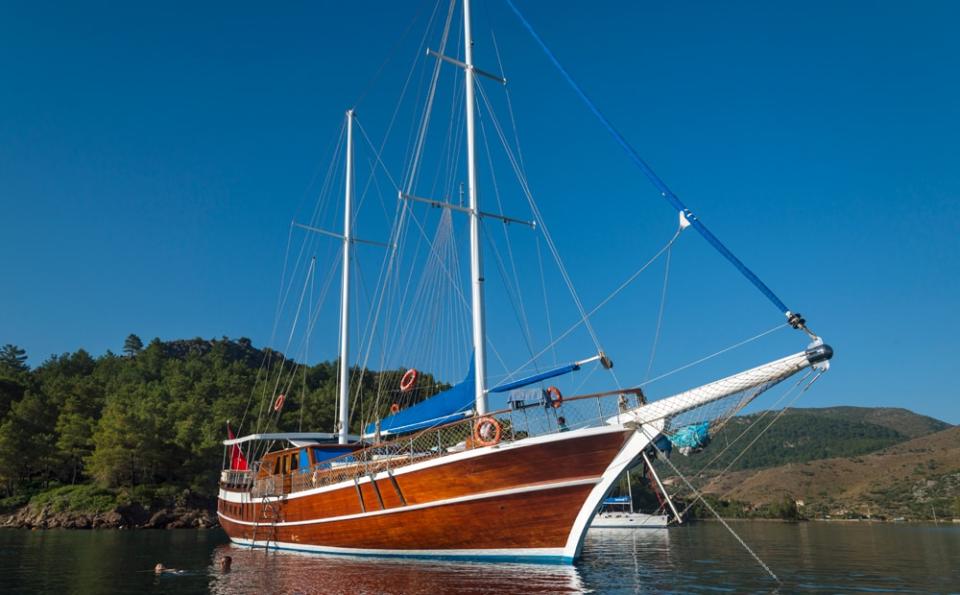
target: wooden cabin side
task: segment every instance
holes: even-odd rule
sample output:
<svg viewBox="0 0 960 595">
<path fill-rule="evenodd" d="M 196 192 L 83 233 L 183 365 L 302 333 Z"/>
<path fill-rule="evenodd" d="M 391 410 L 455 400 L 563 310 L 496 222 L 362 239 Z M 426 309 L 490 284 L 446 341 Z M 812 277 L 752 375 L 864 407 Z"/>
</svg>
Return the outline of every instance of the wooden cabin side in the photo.
<svg viewBox="0 0 960 595">
<path fill-rule="evenodd" d="M 250 492 L 256 482 L 273 478 L 273 492 L 290 493 L 294 479 L 297 473 L 306 473 L 323 461 L 354 451 L 365 446 L 361 443 L 353 443 L 345 445 L 334 443 L 316 443 L 291 447 L 266 453 L 257 461 L 252 464 L 250 470 L 238 470 L 224 469 L 221 474 L 220 488 L 227 491 Z"/>
</svg>

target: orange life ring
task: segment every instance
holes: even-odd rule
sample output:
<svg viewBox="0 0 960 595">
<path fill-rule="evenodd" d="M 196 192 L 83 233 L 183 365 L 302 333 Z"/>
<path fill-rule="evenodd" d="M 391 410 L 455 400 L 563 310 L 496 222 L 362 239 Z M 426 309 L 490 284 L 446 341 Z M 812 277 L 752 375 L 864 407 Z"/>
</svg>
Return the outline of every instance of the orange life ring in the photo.
<svg viewBox="0 0 960 595">
<path fill-rule="evenodd" d="M 272 409 L 276 412 L 279 412 L 282 408 L 284 404 L 285 398 L 285 394 L 280 394 L 276 399 Z"/>
<path fill-rule="evenodd" d="M 418 370 L 410 368 L 412 369 L 407 370 L 401 379 L 399 388 L 401 392 L 409 392 L 415 385 L 419 375 Z"/>
<path fill-rule="evenodd" d="M 492 417 L 485 416 L 478 419 L 474 426 L 473 437 L 474 443 L 479 446 L 491 446 L 499 443 L 502 433 L 502 426 L 498 420 Z"/>
<path fill-rule="evenodd" d="M 555 386 L 551 386 L 546 389 L 546 393 L 551 405 L 555 409 L 559 409 L 562 405 L 563 401 L 563 397 L 559 389 Z"/>
<path fill-rule="evenodd" d="M 400 407 L 397 403 L 393 403 L 390 407 L 390 410 L 391 414 L 395 414 L 399 412 L 400 411 Z"/>
</svg>

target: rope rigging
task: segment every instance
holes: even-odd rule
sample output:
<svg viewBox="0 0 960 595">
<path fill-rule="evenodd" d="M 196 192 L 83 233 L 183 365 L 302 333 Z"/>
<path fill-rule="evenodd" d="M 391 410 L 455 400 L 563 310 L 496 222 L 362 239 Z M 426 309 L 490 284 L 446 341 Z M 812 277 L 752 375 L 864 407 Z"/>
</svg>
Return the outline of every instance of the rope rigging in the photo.
<svg viewBox="0 0 960 595">
<path fill-rule="evenodd" d="M 720 515 L 702 492 L 726 474 L 732 467 L 784 414 L 824 373 L 825 369 L 812 368 L 808 371 L 784 392 L 772 405 L 775 409 L 796 391 L 795 395 L 776 413 L 771 421 L 720 471 L 711 477 L 703 487 L 698 489 L 693 483 L 671 460 L 669 450 L 665 451 L 661 445 L 646 424 L 640 426 L 641 431 L 650 438 L 650 450 L 657 455 L 655 460 L 664 462 L 681 482 L 680 487 L 672 494 L 667 496 L 668 503 L 686 487 L 692 497 L 681 512 L 676 513 L 682 519 L 695 504 L 700 503 L 718 520 L 740 545 L 775 581 L 780 582 L 777 576 Z M 661 433 L 668 437 L 673 435 L 673 430 L 680 429 L 695 419 L 710 420 L 713 439 L 731 419 L 758 396 L 783 380 L 781 379 L 755 387 L 737 397 L 735 392 L 732 399 L 717 401 L 705 407 L 686 412 L 665 421 L 665 426 Z M 742 438 L 761 422 L 773 409 L 768 409 L 753 419 L 743 431 L 693 475 L 698 478 Z"/>
<path fill-rule="evenodd" d="M 365 323 L 352 319 L 362 355 L 355 369 L 363 375 L 373 353 L 374 343 L 380 343 L 379 370 L 389 370 L 408 361 L 440 363 L 432 371 L 452 378 L 449 371 L 463 365 L 456 354 L 468 351 L 470 302 L 464 292 L 450 210 L 444 209 L 433 233 L 428 233 L 430 219 L 421 218 L 407 201 L 399 200 L 392 216 L 389 247 L 383 258 Z M 660 339 L 667 295 L 672 248 L 685 226 L 681 225 L 662 248 L 588 312 L 579 295 L 527 181 L 509 89 L 505 93 L 512 135 L 509 139 L 483 86 L 477 81 L 479 126 L 492 183 L 490 189 L 499 213 L 504 211 L 486 124 L 492 126 L 580 318 L 564 332 L 554 336 L 538 234 L 536 247 L 549 343 L 536 354 L 512 238 L 503 224 L 505 252 L 500 251 L 487 225 L 481 228 L 490 247 L 530 358 L 512 373 L 488 336 L 485 343 L 503 367 L 508 381 L 530 366 L 539 371 L 540 358 L 549 351 L 556 361 L 556 345 L 582 327 L 602 356 L 603 348 L 591 318 L 637 279 L 655 261 L 665 255 L 665 268 L 656 325 L 643 385 L 676 373 L 683 367 L 650 380 Z M 462 85 L 452 85 L 450 96 L 452 117 L 445 131 L 444 159 L 439 159 L 437 169 L 422 182 L 425 147 L 438 132 L 430 132 L 440 81 L 440 58 L 432 63 L 421 57 L 413 62 L 381 143 L 377 146 L 357 120 L 357 129 L 372 153 L 370 171 L 359 200 L 361 206 L 372 188 L 378 195 L 385 215 L 390 215 L 379 189 L 378 172 L 382 172 L 393 187 L 411 193 L 419 186 L 431 186 L 430 196 L 449 196 L 456 183 L 464 129 L 458 106 Z M 428 91 L 416 100 L 420 108 L 410 128 L 413 149 L 407 155 L 404 175 L 398 181 L 384 163 L 384 151 L 410 83 L 420 69 Z M 396 379 L 381 373 L 375 392 L 376 398 L 372 409 L 364 409 L 362 381 L 351 387 L 354 416 L 376 415 L 383 398 L 396 388 Z M 301 247 L 288 278 L 285 268 L 278 314 L 292 296 L 293 281 L 305 253 L 306 241 Z M 443 54 L 448 46 L 455 9 L 451 0 L 444 22 L 437 54 Z M 286 355 L 282 357 L 272 383 L 275 392 L 284 385 Z M 312 222 L 337 176 L 329 170 Z M 419 46 L 423 47 L 443 0 L 437 2 Z M 495 35 L 490 37 L 501 75 L 505 71 Z M 697 228 L 691 212 L 678 208 L 684 221 Z M 689 367 L 737 346 L 733 346 L 684 367 Z M 353 287 L 358 296 L 367 289 L 359 283 Z M 343 153 L 343 131 L 335 155 Z M 427 340 L 417 340 L 413 332 L 423 333 Z M 262 398 L 261 413 L 271 400 Z M 284 352 L 288 351 L 293 335 L 292 329 Z M 285 261 L 291 257 L 289 241 Z M 293 326 L 300 317 L 299 304 Z M 615 373 L 610 369 L 614 381 L 620 385 Z"/>
<path fill-rule="evenodd" d="M 508 375 L 507 379 L 513 378 L 539 357 L 556 346 L 560 342 L 583 324 L 589 324 L 589 319 L 634 281 L 642 273 L 673 245 L 680 236 L 680 228 L 671 239 L 637 270 L 588 312 L 584 313 L 580 320 L 568 328 L 526 362 Z"/>
<path fill-rule="evenodd" d="M 652 169 L 626 139 L 605 116 L 560 62 L 512 0 L 504 0 L 552 64 L 587 107 L 621 147 L 635 164 L 673 208 L 677 210 L 704 239 L 725 258 L 786 316 L 790 325 L 806 332 L 814 339 L 813 333 L 807 329 L 805 321 L 799 314 L 792 312 L 776 294 L 745 265 L 709 230 Z"/>
<path fill-rule="evenodd" d="M 545 220 L 541 213 L 515 155 L 510 148 L 499 122 L 496 117 L 482 85 L 477 84 L 477 88 L 492 122 L 504 148 L 505 153 L 508 158 L 537 223 L 538 227 L 541 231 L 571 297 L 580 314 L 582 323 L 588 332 L 599 354 L 603 352 L 598 336 L 589 320 L 572 280 L 561 258 Z"/>
<path fill-rule="evenodd" d="M 665 308 L 671 261 L 672 247 L 667 248 L 665 260 L 663 284 L 661 292 L 656 326 L 649 359 L 646 371 L 644 377 L 644 381 L 648 380 L 652 370 L 661 333 L 663 319 Z"/>
</svg>

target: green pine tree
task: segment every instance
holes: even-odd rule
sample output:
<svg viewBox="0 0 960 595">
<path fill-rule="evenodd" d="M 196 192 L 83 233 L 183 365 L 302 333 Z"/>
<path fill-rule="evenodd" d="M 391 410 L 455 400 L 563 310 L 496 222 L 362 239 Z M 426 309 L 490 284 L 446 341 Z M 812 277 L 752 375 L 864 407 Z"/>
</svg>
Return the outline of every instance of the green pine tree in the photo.
<svg viewBox="0 0 960 595">
<path fill-rule="evenodd" d="M 0 480 L 7 493 L 13 493 L 18 485 L 35 482 L 45 485 L 54 478 L 58 470 L 55 443 L 55 426 L 56 411 L 40 394 L 28 391 L 22 399 L 14 404 L 0 427 Z"/>
<path fill-rule="evenodd" d="M 135 334 L 130 334 L 125 340 L 123 348 L 124 354 L 130 357 L 132 357 L 140 353 L 143 348 L 143 341 Z"/>
<path fill-rule="evenodd" d="M 29 368 L 26 363 L 27 357 L 25 350 L 13 344 L 5 344 L 0 349 L 0 370 L 5 370 L 10 373 L 27 372 Z"/>
</svg>

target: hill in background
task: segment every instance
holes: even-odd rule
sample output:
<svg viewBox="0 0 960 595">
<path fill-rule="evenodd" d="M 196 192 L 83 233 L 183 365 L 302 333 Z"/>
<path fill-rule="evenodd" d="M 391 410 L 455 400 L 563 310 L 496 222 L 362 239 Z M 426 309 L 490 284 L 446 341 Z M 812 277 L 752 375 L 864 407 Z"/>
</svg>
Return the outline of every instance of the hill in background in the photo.
<svg viewBox="0 0 960 595">
<path fill-rule="evenodd" d="M 773 411 L 733 418 L 705 451 L 691 457 L 673 456 L 672 462 L 715 500 L 726 516 L 766 515 L 773 508 L 812 518 L 891 518 L 930 519 L 935 515 L 960 517 L 960 427 L 901 408 L 831 407 L 787 410 L 767 432 L 763 430 L 774 418 Z M 745 452 L 741 451 L 756 438 L 756 442 Z"/>
<path fill-rule="evenodd" d="M 713 481 L 705 491 L 710 494 L 732 500 L 750 503 L 754 507 L 767 505 L 786 499 L 795 501 L 804 515 L 813 518 L 885 518 L 932 519 L 935 513 L 939 518 L 954 516 L 960 519 L 960 426 L 910 440 L 864 456 L 832 458 L 799 464 L 790 464 L 754 471 L 740 471 L 727 474 Z"/>
<path fill-rule="evenodd" d="M 792 408 L 787 410 L 786 415 L 804 414 L 813 415 L 824 418 L 867 423 L 891 429 L 910 438 L 914 438 L 941 431 L 953 427 L 949 424 L 934 418 L 918 414 L 903 408 L 894 408 L 878 407 L 874 408 L 843 406 L 822 408 Z"/>
<path fill-rule="evenodd" d="M 733 418 L 714 438 L 714 442 L 708 450 L 695 457 L 675 457 L 674 464 L 687 475 L 699 472 L 701 467 L 709 463 L 713 472 L 730 466 L 731 470 L 760 469 L 791 463 L 799 463 L 822 459 L 868 454 L 911 439 L 950 428 L 950 424 L 900 408 L 829 407 L 825 408 L 788 408 L 769 430 L 765 430 L 775 418 L 777 412 L 769 411 Z M 744 447 L 749 444 L 753 445 L 744 452 Z"/>
</svg>

